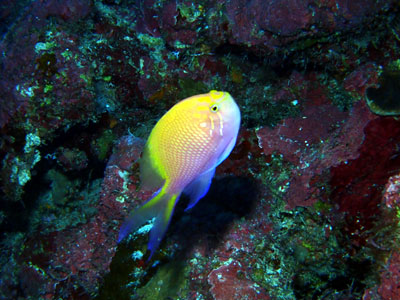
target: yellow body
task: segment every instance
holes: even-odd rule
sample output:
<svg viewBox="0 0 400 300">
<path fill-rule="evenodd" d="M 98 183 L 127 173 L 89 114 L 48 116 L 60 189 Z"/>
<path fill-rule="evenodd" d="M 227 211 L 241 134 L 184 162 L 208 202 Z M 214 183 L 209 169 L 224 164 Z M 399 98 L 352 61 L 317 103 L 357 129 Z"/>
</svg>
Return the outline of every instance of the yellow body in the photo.
<svg viewBox="0 0 400 300">
<path fill-rule="evenodd" d="M 224 121 L 223 116 L 220 111 L 212 112 L 211 107 L 219 99 L 223 100 L 224 95 L 230 98 L 229 94 L 220 92 L 213 91 L 208 94 L 199 95 L 188 98 L 180 102 L 170 109 L 159 121 L 153 129 L 149 137 L 144 153 L 145 161 L 147 157 L 152 165 L 152 170 L 156 172 L 165 182 L 169 190 L 175 190 L 183 187 L 188 183 L 186 179 L 190 179 L 194 176 L 198 176 L 200 171 L 204 171 L 208 164 L 211 168 L 210 156 L 213 156 L 217 149 L 227 145 L 221 145 L 221 140 L 223 140 L 224 126 Z M 153 178 L 144 178 L 144 185 L 149 180 L 154 182 Z M 149 167 L 142 164 L 142 174 L 146 173 L 143 169 Z"/>
<path fill-rule="evenodd" d="M 216 167 L 229 155 L 235 143 L 240 124 L 240 114 L 239 109 L 230 94 L 226 92 L 211 91 L 211 92 L 186 98 L 175 105 L 159 120 L 151 132 L 145 147 L 140 164 L 142 184 L 144 188 L 159 188 L 158 194 L 143 206 L 133 213 L 128 219 L 130 223 L 121 229 L 120 240 L 126 235 L 127 228 L 130 230 L 149 218 L 156 217 L 156 222 L 151 233 L 149 247 L 153 251 L 160 241 L 168 223 L 175 205 L 182 191 L 187 192 L 191 198 L 190 208 L 207 192 Z"/>
</svg>

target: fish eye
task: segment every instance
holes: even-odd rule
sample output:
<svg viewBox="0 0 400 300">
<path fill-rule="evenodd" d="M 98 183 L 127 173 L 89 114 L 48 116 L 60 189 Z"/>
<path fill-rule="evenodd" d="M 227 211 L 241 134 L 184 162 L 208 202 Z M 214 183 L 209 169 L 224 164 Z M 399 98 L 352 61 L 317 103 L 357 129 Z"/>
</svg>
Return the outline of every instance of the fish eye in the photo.
<svg viewBox="0 0 400 300">
<path fill-rule="evenodd" d="M 217 104 L 213 104 L 210 108 L 211 111 L 213 112 L 217 112 L 219 110 L 219 106 Z"/>
</svg>

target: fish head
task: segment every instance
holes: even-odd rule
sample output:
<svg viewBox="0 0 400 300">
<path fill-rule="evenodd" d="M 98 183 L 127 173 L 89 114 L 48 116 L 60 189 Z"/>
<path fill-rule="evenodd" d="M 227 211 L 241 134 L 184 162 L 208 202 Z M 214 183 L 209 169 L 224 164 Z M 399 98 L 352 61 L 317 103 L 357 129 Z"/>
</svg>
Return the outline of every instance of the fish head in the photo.
<svg viewBox="0 0 400 300">
<path fill-rule="evenodd" d="M 232 96 L 227 92 L 217 91 L 213 90 L 208 93 L 196 96 L 193 99 L 189 98 L 191 100 L 195 100 L 195 112 L 192 117 L 196 119 L 199 125 L 206 133 L 215 138 L 220 138 L 229 139 L 236 138 L 240 125 L 240 121 L 241 117 L 239 108 Z"/>
</svg>

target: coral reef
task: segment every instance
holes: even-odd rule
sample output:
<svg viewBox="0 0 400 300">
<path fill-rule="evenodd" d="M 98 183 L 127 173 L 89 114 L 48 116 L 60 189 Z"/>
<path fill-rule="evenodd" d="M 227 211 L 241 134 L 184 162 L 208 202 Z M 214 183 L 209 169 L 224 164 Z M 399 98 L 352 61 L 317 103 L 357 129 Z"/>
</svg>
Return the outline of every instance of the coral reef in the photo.
<svg viewBox="0 0 400 300">
<path fill-rule="evenodd" d="M 312 1 L 286 0 L 171 1 L 83 0 L 23 0 L 0 3 L 0 242 L 1 252 L 0 299 L 381 299 L 399 299 L 400 240 L 399 217 L 400 122 L 397 117 L 400 46 L 400 6 L 396 0 Z M 229 91 L 241 108 L 242 124 L 234 152 L 218 167 L 209 192 L 192 210 L 184 212 L 188 199 L 183 196 L 178 204 L 168 231 L 157 253 L 148 261 L 147 234 L 153 224 L 147 223 L 121 243 L 117 245 L 118 229 L 129 211 L 144 203 L 152 193 L 140 191 L 139 158 L 150 130 L 162 114 L 180 99 L 214 89 Z"/>
</svg>

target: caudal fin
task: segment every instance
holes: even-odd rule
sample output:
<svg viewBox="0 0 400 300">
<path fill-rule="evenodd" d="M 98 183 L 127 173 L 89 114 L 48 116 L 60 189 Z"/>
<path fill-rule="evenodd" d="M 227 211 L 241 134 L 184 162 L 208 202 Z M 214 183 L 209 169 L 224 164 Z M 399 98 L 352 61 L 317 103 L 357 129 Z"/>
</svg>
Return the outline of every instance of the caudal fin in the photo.
<svg viewBox="0 0 400 300">
<path fill-rule="evenodd" d="M 137 229 L 147 221 L 153 218 L 156 218 L 150 233 L 150 238 L 148 244 L 148 248 L 151 252 L 149 260 L 158 247 L 167 229 L 176 203 L 178 199 L 178 194 L 171 195 L 162 190 L 149 201 L 136 210 L 132 211 L 122 225 L 119 232 L 118 243 L 124 239 L 129 233 Z"/>
</svg>

